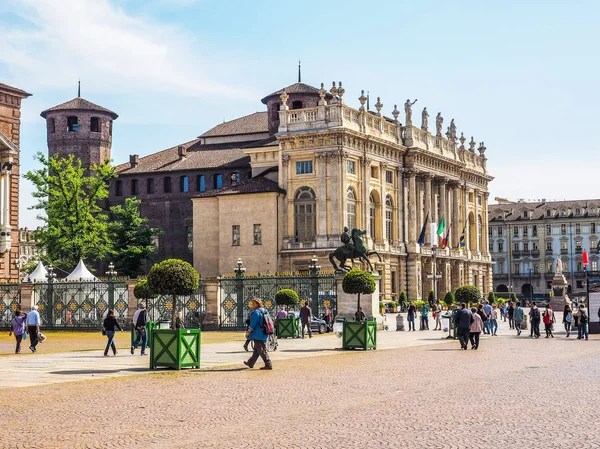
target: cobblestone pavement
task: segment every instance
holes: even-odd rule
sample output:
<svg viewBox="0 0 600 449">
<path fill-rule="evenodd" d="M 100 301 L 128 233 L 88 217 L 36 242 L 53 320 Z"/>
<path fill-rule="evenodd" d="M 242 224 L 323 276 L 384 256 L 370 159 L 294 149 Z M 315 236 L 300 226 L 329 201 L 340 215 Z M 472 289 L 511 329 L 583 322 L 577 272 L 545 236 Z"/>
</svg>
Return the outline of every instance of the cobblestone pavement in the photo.
<svg viewBox="0 0 600 449">
<path fill-rule="evenodd" d="M 597 405 L 600 394 L 600 340 L 596 337 L 587 342 L 563 338 L 533 340 L 508 336 L 484 339 L 479 351 L 461 351 L 455 343 L 366 352 L 349 352 L 333 357 L 318 357 L 278 361 L 271 372 L 237 368 L 206 371 L 173 372 L 7 390 L 0 395 L 0 447 L 5 448 L 235 448 L 254 447 L 277 448 L 578 448 L 600 448 L 600 409 Z"/>
</svg>

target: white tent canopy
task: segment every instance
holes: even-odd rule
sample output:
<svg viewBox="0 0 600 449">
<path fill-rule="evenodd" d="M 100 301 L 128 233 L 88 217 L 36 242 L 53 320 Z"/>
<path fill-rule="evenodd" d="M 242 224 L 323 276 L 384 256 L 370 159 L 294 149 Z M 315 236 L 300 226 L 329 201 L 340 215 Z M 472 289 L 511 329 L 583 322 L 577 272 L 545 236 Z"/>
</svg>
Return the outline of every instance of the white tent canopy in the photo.
<svg viewBox="0 0 600 449">
<path fill-rule="evenodd" d="M 80 260 L 77 266 L 65 279 L 69 281 L 92 280 L 98 280 L 87 268 L 82 260 Z"/>
<path fill-rule="evenodd" d="M 24 282 L 47 282 L 47 271 L 41 261 L 39 261 L 38 264 L 33 272 L 22 281 Z"/>
</svg>

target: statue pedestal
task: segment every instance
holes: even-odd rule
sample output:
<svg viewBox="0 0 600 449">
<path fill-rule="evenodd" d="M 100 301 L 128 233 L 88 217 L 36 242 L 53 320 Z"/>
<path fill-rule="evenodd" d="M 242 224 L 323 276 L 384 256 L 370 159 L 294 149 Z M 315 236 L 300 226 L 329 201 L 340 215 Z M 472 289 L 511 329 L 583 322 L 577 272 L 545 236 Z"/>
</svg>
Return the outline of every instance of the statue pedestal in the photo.
<svg viewBox="0 0 600 449">
<path fill-rule="evenodd" d="M 358 295 L 345 293 L 342 288 L 343 274 L 336 274 L 335 277 L 337 289 L 337 316 L 345 318 L 350 321 L 354 320 L 355 312 L 357 311 L 358 299 Z M 373 272 L 376 287 L 374 292 L 369 295 L 361 294 L 360 301 L 362 309 L 367 319 L 376 321 L 381 324 L 382 320 L 379 308 L 379 283 L 380 277 L 377 272 Z"/>
<path fill-rule="evenodd" d="M 560 311 L 563 309 L 566 302 L 568 286 L 568 282 L 562 273 L 555 273 L 551 283 L 552 289 L 552 295 L 550 303 L 554 311 Z"/>
</svg>

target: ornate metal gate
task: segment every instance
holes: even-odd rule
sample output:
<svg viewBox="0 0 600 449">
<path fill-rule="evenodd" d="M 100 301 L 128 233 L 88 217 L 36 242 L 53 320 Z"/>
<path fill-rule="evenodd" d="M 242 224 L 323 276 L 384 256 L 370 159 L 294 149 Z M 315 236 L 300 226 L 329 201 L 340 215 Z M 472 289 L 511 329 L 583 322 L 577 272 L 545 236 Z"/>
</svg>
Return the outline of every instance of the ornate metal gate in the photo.
<svg viewBox="0 0 600 449">
<path fill-rule="evenodd" d="M 120 324 L 125 324 L 128 312 L 128 290 L 126 282 L 116 281 L 84 281 L 80 282 L 64 281 L 55 281 L 47 283 L 35 283 L 33 289 L 34 303 L 38 305 L 41 320 L 43 327 L 58 328 L 101 328 L 103 320 L 110 308 L 114 309 L 116 317 Z"/>
<path fill-rule="evenodd" d="M 20 284 L 6 283 L 8 284 L 0 284 L 0 328 L 4 328 L 9 327 L 13 317 L 14 317 L 14 313 L 21 304 L 21 299 Z"/>
<path fill-rule="evenodd" d="M 182 312 L 183 318 L 186 328 L 200 328 L 206 314 L 206 300 L 202 285 L 198 292 L 189 296 L 177 296 L 177 309 Z M 171 296 L 160 296 L 146 302 L 149 318 L 152 321 L 170 321 L 172 316 L 173 302 Z"/>
<path fill-rule="evenodd" d="M 337 314 L 337 296 L 335 279 L 333 275 L 304 275 L 300 274 L 280 275 L 260 275 L 253 276 L 243 276 L 231 277 L 225 276 L 220 279 L 221 302 L 220 313 L 220 329 L 244 329 L 245 321 L 249 312 L 249 303 L 251 299 L 257 297 L 262 299 L 264 305 L 270 312 L 274 311 L 276 306 L 274 298 L 277 291 L 284 288 L 288 288 L 297 292 L 301 301 L 308 301 L 313 312 L 316 316 L 321 317 L 324 313 L 326 308 L 330 308 L 333 314 Z"/>
</svg>

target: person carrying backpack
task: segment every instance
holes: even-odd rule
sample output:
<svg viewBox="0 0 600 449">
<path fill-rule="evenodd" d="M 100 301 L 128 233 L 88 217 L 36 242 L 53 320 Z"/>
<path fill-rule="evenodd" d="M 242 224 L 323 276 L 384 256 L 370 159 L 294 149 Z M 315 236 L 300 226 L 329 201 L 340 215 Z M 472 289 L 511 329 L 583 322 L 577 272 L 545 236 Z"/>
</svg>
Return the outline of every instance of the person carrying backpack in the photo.
<svg viewBox="0 0 600 449">
<path fill-rule="evenodd" d="M 536 337 L 536 339 L 540 337 L 540 320 L 541 322 L 540 312 L 535 302 L 533 302 L 529 313 L 530 317 L 531 325 L 532 328 L 530 338 Z"/>
<path fill-rule="evenodd" d="M 552 309 L 547 306 L 546 309 L 543 314 L 543 320 L 545 325 L 546 337 L 544 338 L 548 338 L 550 337 L 554 338 L 554 336 L 552 332 L 552 326 L 554 315 Z"/>
<path fill-rule="evenodd" d="M 130 351 L 133 356 L 136 348 L 141 344 L 142 346 L 141 355 L 146 355 L 147 338 L 146 331 L 146 326 L 148 322 L 148 316 L 144 303 L 139 303 L 138 308 L 134 315 L 133 319 L 133 323 L 135 327 L 136 333 L 136 339 L 131 347 Z"/>
<path fill-rule="evenodd" d="M 579 319 L 578 322 L 578 339 L 583 340 L 583 339 L 588 340 L 588 325 L 589 319 L 588 312 L 584 304 L 580 304 L 579 309 L 577 314 Z"/>
<path fill-rule="evenodd" d="M 268 311 L 264 310 L 262 306 L 262 300 L 258 298 L 254 298 L 249 304 L 253 310 L 250 317 L 250 323 L 246 333 L 246 340 L 253 340 L 253 353 L 249 359 L 242 363 L 252 369 L 260 356 L 265 365 L 259 370 L 272 370 L 272 364 L 266 348 L 266 343 L 270 332 L 272 335 L 274 328 L 273 323 Z"/>
</svg>

